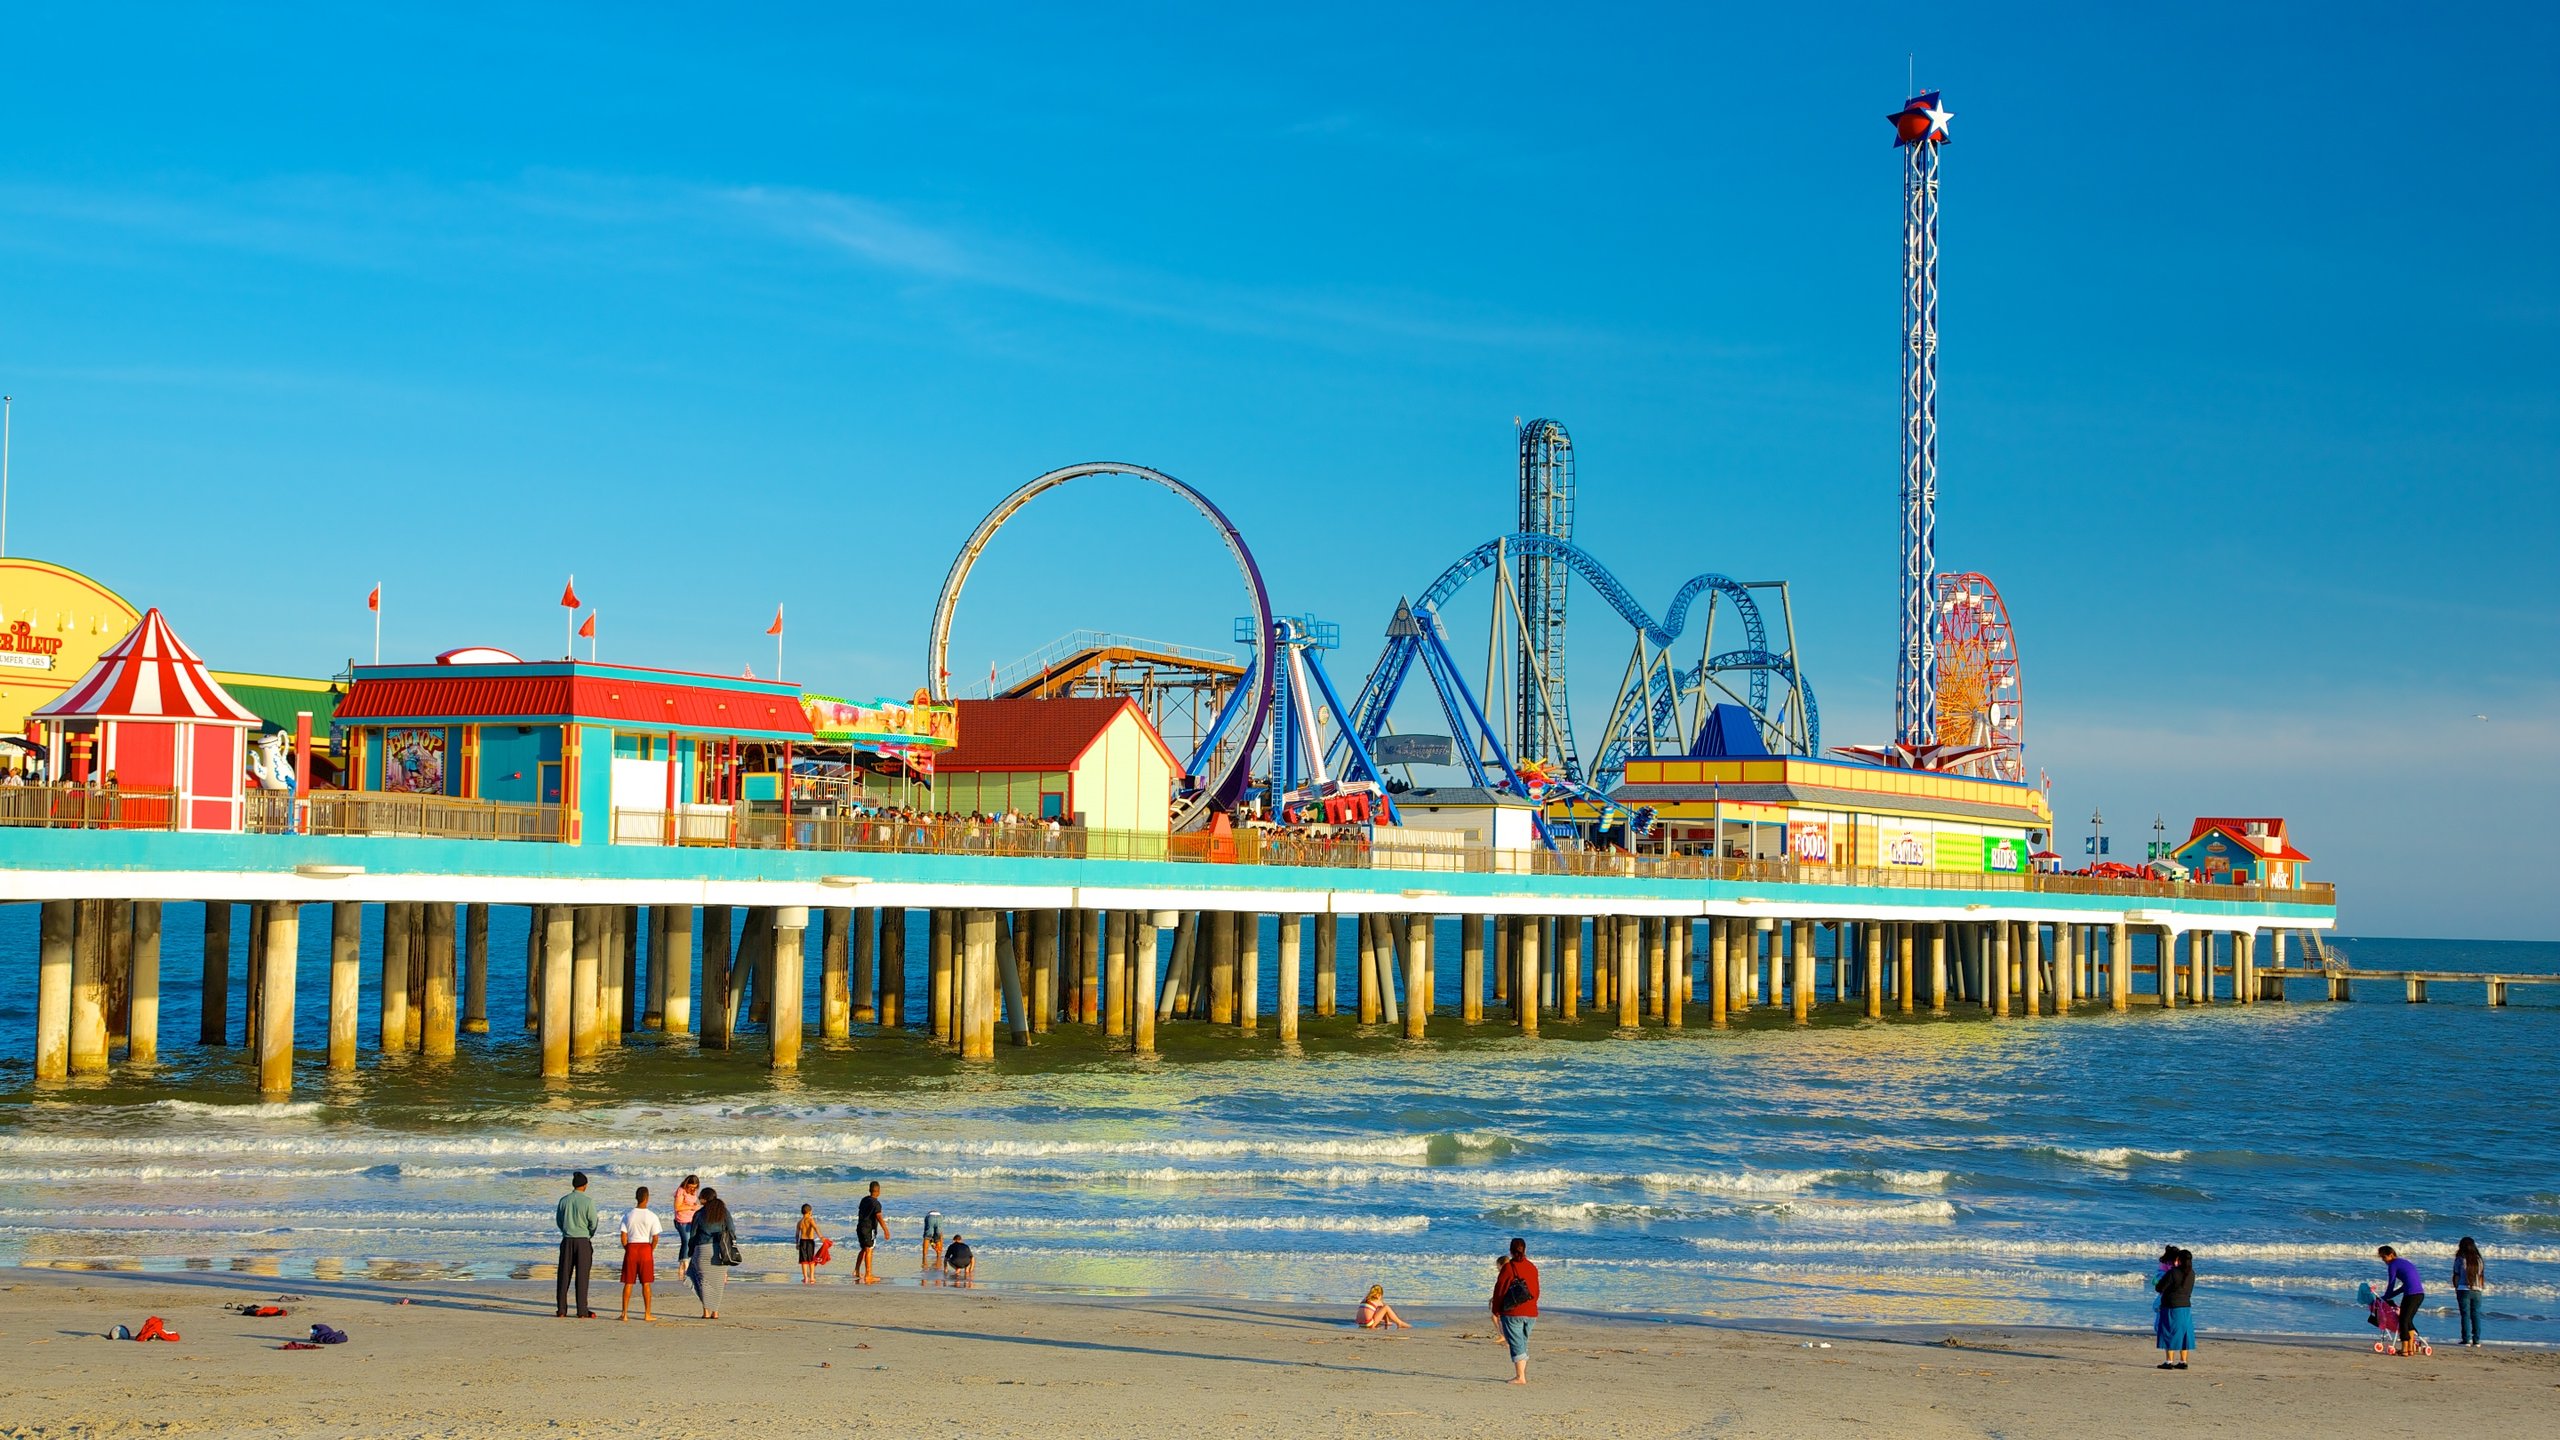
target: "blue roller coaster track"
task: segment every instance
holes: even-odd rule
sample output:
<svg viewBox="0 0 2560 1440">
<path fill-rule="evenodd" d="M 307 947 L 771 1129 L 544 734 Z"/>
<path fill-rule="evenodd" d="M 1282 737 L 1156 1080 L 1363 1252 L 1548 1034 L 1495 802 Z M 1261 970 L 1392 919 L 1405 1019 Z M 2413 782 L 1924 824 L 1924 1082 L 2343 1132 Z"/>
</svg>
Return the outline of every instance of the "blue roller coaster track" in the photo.
<svg viewBox="0 0 2560 1440">
<path fill-rule="evenodd" d="M 1802 697 L 1806 753 L 1820 753 L 1819 721 L 1812 686 L 1799 675 L 1789 656 L 1770 649 L 1767 623 L 1750 587 L 1719 573 L 1701 573 L 1684 582 L 1658 621 L 1599 559 L 1571 542 L 1546 535 L 1515 533 L 1476 545 L 1453 562 L 1414 600 L 1416 607 L 1438 613 L 1472 578 L 1502 563 L 1531 556 L 1561 563 L 1581 578 L 1631 627 L 1657 650 L 1666 650 L 1680 639 L 1693 606 L 1704 596 L 1721 596 L 1730 601 L 1745 630 L 1746 646 L 1708 657 L 1704 666 L 1668 675 L 1652 672 L 1644 701 L 1624 708 L 1588 776 L 1569 772 L 1569 779 L 1606 791 L 1620 782 L 1626 760 L 1676 719 L 1678 697 L 1705 684 L 1711 673 L 1741 671 L 1747 674 L 1750 709 L 1768 730 L 1773 682 Z M 1383 655 L 1354 703 L 1350 722 L 1364 733 L 1375 733 L 1381 720 L 1378 711 L 1391 702 L 1398 688 Z"/>
</svg>

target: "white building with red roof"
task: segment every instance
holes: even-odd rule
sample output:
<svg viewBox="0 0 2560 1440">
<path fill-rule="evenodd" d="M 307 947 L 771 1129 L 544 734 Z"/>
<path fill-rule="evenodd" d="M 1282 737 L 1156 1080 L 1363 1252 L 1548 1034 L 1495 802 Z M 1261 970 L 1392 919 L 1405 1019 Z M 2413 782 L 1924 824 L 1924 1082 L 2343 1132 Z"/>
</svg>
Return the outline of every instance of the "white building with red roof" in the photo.
<svg viewBox="0 0 2560 1440">
<path fill-rule="evenodd" d="M 149 795 L 163 791 L 174 798 L 173 829 L 236 831 L 241 828 L 248 734 L 264 723 L 215 682 L 201 658 L 180 640 L 156 607 L 145 612 L 136 628 L 112 647 L 63 695 L 33 712 L 30 721 L 45 727 L 51 775 L 69 782 L 111 784 L 138 805 Z"/>
</svg>

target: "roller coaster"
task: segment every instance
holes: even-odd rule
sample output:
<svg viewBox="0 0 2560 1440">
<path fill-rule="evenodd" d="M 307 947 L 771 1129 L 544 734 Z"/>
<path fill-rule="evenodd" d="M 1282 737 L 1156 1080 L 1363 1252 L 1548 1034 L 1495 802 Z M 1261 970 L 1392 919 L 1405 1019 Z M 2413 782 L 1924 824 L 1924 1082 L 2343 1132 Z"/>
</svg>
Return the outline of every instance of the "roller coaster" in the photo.
<svg viewBox="0 0 2560 1440">
<path fill-rule="evenodd" d="M 1496 536 L 1463 553 L 1393 615 L 1382 652 L 1350 704 L 1341 703 L 1316 653 L 1337 643 L 1338 629 L 1308 617 L 1277 617 L 1259 565 L 1235 524 L 1198 489 L 1158 469 L 1116 462 L 1083 462 L 1039 475 L 998 502 L 965 541 L 941 587 L 928 640 L 928 690 L 937 701 L 950 698 L 949 632 L 971 569 L 1005 523 L 1045 492 L 1095 474 L 1130 477 L 1170 490 L 1202 515 L 1236 566 L 1251 611 L 1234 628 L 1247 657 L 1215 656 L 1217 711 L 1191 738 L 1174 824 L 1187 829 L 1263 790 L 1275 808 L 1302 776 L 1329 786 L 1384 780 L 1372 753 L 1392 731 L 1392 711 L 1412 675 L 1427 677 L 1452 732 L 1445 759 L 1412 763 L 1459 764 L 1477 785 L 1535 798 L 1586 802 L 1594 817 L 1608 818 L 1628 758 L 1663 753 L 1819 754 L 1822 736 L 1816 698 L 1797 657 L 1789 592 L 1784 581 L 1743 581 L 1708 571 L 1680 585 L 1659 618 L 1599 559 L 1570 538 L 1571 447 L 1561 425 L 1542 420 L 1522 432 L 1523 517 L 1541 527 Z M 1586 767 L 1571 724 L 1561 619 L 1568 582 L 1577 577 L 1628 627 L 1632 642 L 1594 760 Z M 990 678 L 990 694 L 1052 694 L 1132 647 L 1079 631 Z M 1469 686 L 1448 649 L 1440 618 L 1475 578 L 1493 577 L 1487 669 L 1480 686 Z M 1178 660 L 1182 647 L 1145 646 Z"/>
</svg>

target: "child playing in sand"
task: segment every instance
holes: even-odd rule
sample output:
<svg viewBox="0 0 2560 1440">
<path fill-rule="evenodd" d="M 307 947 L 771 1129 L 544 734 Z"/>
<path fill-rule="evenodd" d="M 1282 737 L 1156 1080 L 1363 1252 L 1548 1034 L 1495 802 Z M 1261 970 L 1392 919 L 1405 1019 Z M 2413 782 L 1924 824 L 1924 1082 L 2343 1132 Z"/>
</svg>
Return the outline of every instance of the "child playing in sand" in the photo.
<svg viewBox="0 0 2560 1440">
<path fill-rule="evenodd" d="M 1410 1328 L 1386 1302 L 1382 1285 L 1372 1285 L 1358 1308 L 1357 1320 L 1361 1329 L 1397 1328 Z"/>
</svg>

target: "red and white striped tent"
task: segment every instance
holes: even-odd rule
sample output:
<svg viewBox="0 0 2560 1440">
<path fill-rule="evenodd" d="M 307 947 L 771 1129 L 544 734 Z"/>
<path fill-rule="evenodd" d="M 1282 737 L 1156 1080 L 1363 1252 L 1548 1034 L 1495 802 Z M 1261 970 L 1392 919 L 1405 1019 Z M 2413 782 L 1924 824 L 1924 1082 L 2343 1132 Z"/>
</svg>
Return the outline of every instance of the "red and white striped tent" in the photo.
<svg viewBox="0 0 2560 1440">
<path fill-rule="evenodd" d="M 248 733 L 264 723 L 214 681 L 201 658 L 181 641 L 155 607 L 66 693 L 29 716 L 49 727 L 52 775 L 78 781 L 89 777 L 64 772 L 62 753 L 66 736 L 93 735 L 96 772 L 127 792 L 168 791 L 177 795 L 176 829 L 236 831 L 241 827 Z"/>
</svg>

